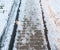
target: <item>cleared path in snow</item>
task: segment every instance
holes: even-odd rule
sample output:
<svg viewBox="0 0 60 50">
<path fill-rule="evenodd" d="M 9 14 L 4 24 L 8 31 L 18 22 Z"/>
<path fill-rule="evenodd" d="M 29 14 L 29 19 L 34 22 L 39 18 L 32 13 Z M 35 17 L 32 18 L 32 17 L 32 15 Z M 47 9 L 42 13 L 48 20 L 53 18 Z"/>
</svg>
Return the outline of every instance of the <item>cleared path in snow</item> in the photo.
<svg viewBox="0 0 60 50">
<path fill-rule="evenodd" d="M 14 46 L 13 50 L 48 50 L 46 44 L 46 42 L 44 34 L 44 29 L 42 17 L 41 13 L 42 15 L 41 10 L 39 0 L 31 0 L 33 1 L 29 0 L 22 0 L 21 3 L 20 12 L 19 17 L 18 26 L 16 34 Z M 41 32 L 40 33 L 40 31 L 41 31 Z"/>
</svg>

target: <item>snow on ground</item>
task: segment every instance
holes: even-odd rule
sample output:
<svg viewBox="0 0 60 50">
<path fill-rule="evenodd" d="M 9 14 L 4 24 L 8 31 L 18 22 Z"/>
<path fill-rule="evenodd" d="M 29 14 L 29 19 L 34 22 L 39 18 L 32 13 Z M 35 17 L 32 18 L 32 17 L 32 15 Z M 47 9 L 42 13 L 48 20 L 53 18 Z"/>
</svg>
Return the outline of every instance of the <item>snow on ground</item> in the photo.
<svg viewBox="0 0 60 50">
<path fill-rule="evenodd" d="M 5 45 L 1 48 L 1 50 L 8 50 L 9 47 L 9 43 L 10 43 L 11 35 L 12 35 L 12 32 L 14 27 L 15 19 L 16 18 L 16 15 L 17 13 L 16 13 L 18 8 L 18 5 L 19 5 L 19 0 L 18 0 L 17 1 L 15 0 L 15 1 L 8 0 L 8 1 L 6 0 L 4 2 L 7 5 L 8 4 L 8 6 L 6 7 L 5 8 L 7 11 L 6 11 L 7 13 L 5 13 L 5 17 L 3 13 L 0 13 L 0 14 L 2 14 L 3 16 L 2 17 L 3 17 L 3 20 L 1 22 L 2 24 L 0 28 L 2 29 L 2 31 L 1 32 L 3 32 L 3 30 L 6 27 L 6 30 L 5 30 L 4 36 L 2 40 L 2 45 Z M 6 22 L 4 26 L 3 23 Z M 12 2 L 10 6 L 10 2 Z M 9 17 L 9 20 L 8 20 L 8 17 Z M 8 20 L 8 23 L 7 23 L 7 20 Z M 2 33 L 0 33 L 2 35 Z M 5 2 L 8 2 L 8 3 Z M 0 17 L 1 20 L 1 17 Z M 14 6 L 12 7 L 12 6 Z M 4 20 L 6 20 L 4 21 Z M 2 27 L 4 27 L 2 28 Z M 9 3 L 9 4 L 8 3 Z"/>
<path fill-rule="evenodd" d="M 60 5 L 59 7 L 60 3 L 60 0 L 42 0 L 42 5 L 44 13 L 45 19 L 47 25 L 48 31 L 48 36 L 51 47 L 51 50 L 60 50 Z"/>
<path fill-rule="evenodd" d="M 0 39 L 1 37 L 1 36 L 5 27 L 6 27 L 7 21 L 9 16 L 8 15 L 11 9 L 13 2 L 13 0 L 1 0 L 0 2 L 0 6 L 3 6 L 3 9 L 0 8 Z"/>
</svg>

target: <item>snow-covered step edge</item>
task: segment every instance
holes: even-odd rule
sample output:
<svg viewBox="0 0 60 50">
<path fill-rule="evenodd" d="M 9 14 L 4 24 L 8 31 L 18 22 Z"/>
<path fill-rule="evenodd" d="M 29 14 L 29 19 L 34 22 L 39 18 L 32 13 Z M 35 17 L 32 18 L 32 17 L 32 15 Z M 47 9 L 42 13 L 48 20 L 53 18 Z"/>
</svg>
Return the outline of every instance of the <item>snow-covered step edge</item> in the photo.
<svg viewBox="0 0 60 50">
<path fill-rule="evenodd" d="M 20 15 L 19 15 L 19 19 L 22 19 L 18 21 L 18 26 L 15 39 L 13 50 L 17 50 L 16 46 L 17 40 L 16 42 L 17 39 L 18 34 L 19 36 L 18 30 L 22 30 L 23 29 L 22 26 L 23 22 L 21 21 L 23 21 L 23 17 L 20 17 Z M 27 1 L 23 0 L 21 2 L 21 4 L 20 9 L 19 7 L 20 11 L 19 14 L 21 13 L 21 9 L 23 9 L 24 7 L 25 2 Z M 21 8 L 22 5 L 23 7 L 23 8 Z"/>
</svg>

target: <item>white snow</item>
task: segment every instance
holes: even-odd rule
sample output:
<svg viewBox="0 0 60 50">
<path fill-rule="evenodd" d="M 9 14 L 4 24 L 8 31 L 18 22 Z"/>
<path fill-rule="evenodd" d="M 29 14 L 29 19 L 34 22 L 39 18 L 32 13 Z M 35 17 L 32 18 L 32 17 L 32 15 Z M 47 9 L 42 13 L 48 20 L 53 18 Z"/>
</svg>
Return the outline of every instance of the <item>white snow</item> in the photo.
<svg viewBox="0 0 60 50">
<path fill-rule="evenodd" d="M 60 11 L 60 5 L 59 7 L 60 3 L 60 0 L 42 0 L 42 5 L 44 13 L 46 24 L 47 24 L 48 34 L 49 41 L 51 46 L 51 50 L 60 50 L 60 14 L 59 9 Z"/>
<path fill-rule="evenodd" d="M 6 27 L 7 21 L 9 16 L 8 15 L 11 9 L 13 2 L 13 0 L 1 0 L 0 2 L 0 6 L 4 5 L 3 9 L 0 9 L 0 39 L 1 37 L 1 36 L 5 27 Z M 4 14 L 3 12 L 4 10 Z"/>
<path fill-rule="evenodd" d="M 9 44 L 10 43 L 11 35 L 12 35 L 13 27 L 14 27 L 15 19 L 16 18 L 16 13 L 19 5 L 19 0 L 17 0 L 17 2 L 14 3 L 14 0 L 3 0 L 3 2 L 2 3 L 5 4 L 4 11 L 6 9 L 7 11 L 3 13 L 0 13 L 0 23 L 1 23 L 1 27 L 0 27 L 0 38 L 3 33 L 5 27 L 6 27 L 6 31 L 5 31 L 5 34 L 2 41 L 2 44 L 4 44 L 4 46 L 1 48 L 1 50 L 8 50 Z M 12 8 L 12 5 L 13 5 L 13 8 Z M 12 8 L 12 11 L 11 11 L 11 8 Z M 7 20 L 8 20 L 8 23 L 7 23 Z M 16 6 L 15 4 L 17 4 Z M 14 3 L 14 6 L 13 3 Z M 9 20 L 8 20 L 9 17 Z M 16 0 L 15 0 L 16 1 Z M 7 3 L 6 3 L 7 2 Z M 8 4 L 8 5 L 7 5 Z M 3 24 L 4 23 L 4 24 Z"/>
</svg>

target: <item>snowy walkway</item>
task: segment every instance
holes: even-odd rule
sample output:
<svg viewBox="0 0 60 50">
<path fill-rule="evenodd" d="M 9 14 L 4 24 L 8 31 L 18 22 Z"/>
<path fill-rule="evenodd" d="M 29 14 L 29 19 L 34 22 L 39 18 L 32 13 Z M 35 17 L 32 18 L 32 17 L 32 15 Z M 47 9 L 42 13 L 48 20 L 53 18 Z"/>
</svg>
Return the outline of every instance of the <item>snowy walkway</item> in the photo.
<svg viewBox="0 0 60 50">
<path fill-rule="evenodd" d="M 51 49 L 52 50 L 60 50 L 60 0 L 31 0 L 33 1 L 30 0 L 0 0 L 0 41 L 1 43 L 0 44 L 2 44 L 2 46 L 4 47 L 0 48 L 2 50 L 8 50 L 9 46 L 9 45 L 11 41 L 10 41 L 12 37 L 11 37 L 14 31 L 13 31 L 15 27 L 14 26 L 15 23 L 18 27 L 17 26 L 17 30 L 15 30 L 16 32 L 15 31 L 16 34 L 15 41 L 13 50 L 16 50 L 16 46 L 17 42 L 16 40 L 19 39 L 16 37 L 20 34 L 18 32 L 21 30 L 23 30 L 23 26 L 24 18 L 25 18 L 29 21 L 31 18 L 32 20 L 32 25 L 35 25 L 38 30 L 41 30 L 41 32 L 43 36 L 45 45 L 47 45 L 44 33 L 46 34 L 46 32 L 44 32 L 44 28 L 45 30 L 47 28 L 47 34 L 48 32 L 47 36 L 48 34 L 48 39 Z M 41 10 L 43 10 L 45 23 L 46 23 L 46 28 L 44 26 L 44 24 L 42 16 L 42 11 Z M 19 21 L 15 21 L 15 20 L 17 16 Z M 26 40 L 23 40 L 22 43 L 25 44 Z M 19 7 L 19 2 L 21 1 L 21 6 Z M 30 27 L 25 26 L 28 28 L 26 30 L 30 29 Z M 32 29 L 33 34 L 35 34 L 35 33 Z M 2 37 L 3 37 L 2 40 L 1 42 L 1 38 Z M 18 10 L 19 12 L 17 14 L 17 12 Z M 24 36 L 29 37 L 27 35 Z M 19 10 L 17 9 L 19 8 L 20 9 Z M 18 14 L 19 14 L 19 16 L 17 15 Z M 2 9 L 1 7 L 2 5 Z M 2 36 L 3 34 L 4 36 Z M 42 9 L 41 8 L 42 6 Z"/>
<path fill-rule="evenodd" d="M 23 38 L 22 42 L 20 41 L 22 44 L 25 44 L 27 41 L 25 40 L 27 38 L 29 39 L 29 37 L 31 33 L 29 31 L 30 28 L 32 30 L 32 34 L 35 35 L 34 29 L 31 28 L 32 27 L 34 28 L 35 25 L 38 25 L 36 26 L 37 30 L 41 30 L 41 32 L 43 37 L 44 43 L 45 44 L 45 47 L 46 47 L 46 42 L 44 37 L 44 31 L 43 31 L 44 27 L 43 27 L 43 20 L 42 21 L 41 8 L 40 8 L 40 3 L 39 3 L 39 0 L 33 0 L 31 1 L 31 0 L 23 0 L 21 1 L 20 13 L 19 13 L 18 29 L 17 29 L 17 35 L 16 36 L 14 47 L 13 50 L 17 50 L 18 47 L 16 49 L 17 43 L 19 42 L 17 40 L 19 35 L 21 36 L 19 33 L 19 32 L 18 32 L 20 29 L 22 31 L 24 30 L 23 27 L 25 26 L 23 24 L 24 23 L 24 19 L 25 19 L 31 22 L 32 23 L 33 23 L 31 26 L 28 26 L 29 24 L 26 25 L 26 29 L 25 29 L 26 31 L 25 30 L 26 34 L 24 36 L 25 36 L 25 38 Z M 31 48 L 28 48 L 28 50 L 30 50 L 33 49 L 34 50 L 33 48 L 35 48 L 31 46 Z M 44 49 L 44 48 L 41 49 L 41 48 L 38 47 L 38 49 L 35 49 L 35 50 L 40 50 L 40 49 L 42 50 L 42 49 Z M 31 18 L 32 22 L 30 21 L 30 18 Z M 26 46 L 25 46 L 25 49 L 27 50 Z M 27 33 L 29 33 L 29 35 L 27 35 Z M 23 33 L 22 33 L 22 36 L 23 36 Z M 30 45 L 29 42 L 28 43 Z M 45 50 L 47 50 L 46 48 Z M 41 43 L 40 46 L 41 46 Z M 32 26 L 32 25 L 34 25 Z M 27 22 L 28 23 L 28 22 Z M 39 32 L 40 33 L 40 32 Z M 22 38 L 22 37 L 21 37 Z M 33 39 L 34 40 L 34 39 Z M 34 42 L 34 41 L 33 42 Z M 36 42 L 36 41 L 35 41 Z M 39 41 L 40 42 L 40 41 Z M 23 45 L 24 46 L 24 45 Z"/>
</svg>

